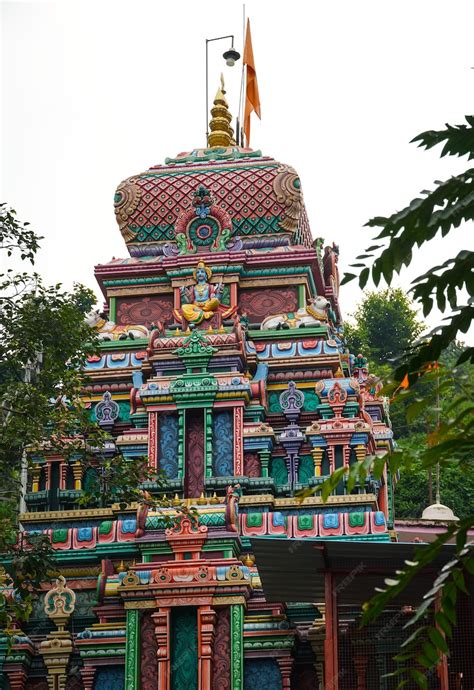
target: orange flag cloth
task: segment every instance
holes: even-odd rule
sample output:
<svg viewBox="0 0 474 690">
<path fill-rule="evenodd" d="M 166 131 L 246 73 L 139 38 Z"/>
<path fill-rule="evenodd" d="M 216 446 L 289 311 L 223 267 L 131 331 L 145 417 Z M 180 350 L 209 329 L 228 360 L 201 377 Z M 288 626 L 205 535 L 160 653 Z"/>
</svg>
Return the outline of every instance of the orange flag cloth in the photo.
<svg viewBox="0 0 474 690">
<path fill-rule="evenodd" d="M 247 147 L 250 147 L 250 117 L 253 110 L 261 120 L 259 92 L 254 60 L 249 20 L 247 20 L 247 25 L 245 42 L 243 60 L 243 64 L 247 66 L 246 77 L 245 107 L 244 112 L 244 130 L 246 138 Z"/>
</svg>

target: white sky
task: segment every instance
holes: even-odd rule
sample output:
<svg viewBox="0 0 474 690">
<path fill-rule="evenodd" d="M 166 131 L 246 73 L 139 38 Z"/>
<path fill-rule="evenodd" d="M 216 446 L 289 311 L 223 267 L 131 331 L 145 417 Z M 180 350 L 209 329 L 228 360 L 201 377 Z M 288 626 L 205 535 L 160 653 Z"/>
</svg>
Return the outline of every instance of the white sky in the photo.
<svg viewBox="0 0 474 690">
<path fill-rule="evenodd" d="M 204 39 L 234 33 L 237 47 L 242 53 L 242 3 L 231 0 L 210 1 L 108 0 L 4 1 L 0 3 L 2 28 L 2 133 L 0 194 L 44 239 L 37 267 L 49 283 L 78 281 L 96 289 L 92 265 L 127 254 L 112 211 L 115 187 L 123 179 L 182 151 L 205 145 Z M 407 142 L 421 131 L 463 122 L 463 115 L 472 113 L 474 52 L 472 38 L 474 3 L 470 0 L 398 0 L 280 1 L 249 0 L 245 7 L 251 22 L 263 122 L 253 121 L 251 146 L 299 170 L 313 234 L 340 245 L 342 270 L 370 242 L 371 232 L 362 226 L 372 216 L 390 214 L 433 183 L 467 167 L 466 160 L 439 159 L 438 152 L 423 152 Z M 398 284 L 408 289 L 409 277 L 473 244 L 471 227 L 463 228 L 423 250 Z M 220 71 L 224 70 L 231 109 L 237 111 L 241 62 L 228 69 L 221 57 L 227 42 L 210 44 L 210 97 L 214 96 Z M 341 292 L 341 306 L 347 316 L 362 296 L 353 282 Z"/>
</svg>

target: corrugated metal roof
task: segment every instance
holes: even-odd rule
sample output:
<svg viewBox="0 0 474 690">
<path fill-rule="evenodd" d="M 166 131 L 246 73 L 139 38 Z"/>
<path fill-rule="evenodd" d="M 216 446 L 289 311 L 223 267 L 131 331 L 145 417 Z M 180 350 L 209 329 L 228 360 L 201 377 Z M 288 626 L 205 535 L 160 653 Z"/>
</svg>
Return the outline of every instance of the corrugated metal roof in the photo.
<svg viewBox="0 0 474 690">
<path fill-rule="evenodd" d="M 384 587 L 384 579 L 394 575 L 396 570 L 403 569 L 405 560 L 413 560 L 415 549 L 424 545 L 408 543 L 331 541 L 253 537 L 251 542 L 264 592 L 267 601 L 324 602 L 324 574 L 328 569 L 335 574 L 338 600 L 341 605 L 361 605 L 374 594 L 374 587 Z M 453 555 L 454 545 L 445 545 L 440 554 L 429 569 L 425 569 L 418 577 L 413 580 L 403 593 L 403 600 L 394 603 L 416 605 L 430 586 L 438 570 Z"/>
</svg>

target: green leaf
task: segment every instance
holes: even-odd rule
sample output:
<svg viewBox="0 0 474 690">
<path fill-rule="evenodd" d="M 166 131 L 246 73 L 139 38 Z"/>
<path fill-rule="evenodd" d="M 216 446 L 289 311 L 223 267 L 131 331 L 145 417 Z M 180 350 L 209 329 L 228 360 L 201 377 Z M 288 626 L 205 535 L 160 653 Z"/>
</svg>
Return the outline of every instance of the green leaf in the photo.
<svg viewBox="0 0 474 690">
<path fill-rule="evenodd" d="M 435 648 L 445 654 L 449 654 L 449 648 L 447 644 L 445 639 L 438 629 L 431 626 L 428 630 L 428 635 L 431 641 Z"/>
<path fill-rule="evenodd" d="M 428 689 L 428 685 L 426 677 L 421 672 L 416 669 L 410 669 L 409 673 L 410 673 L 411 678 L 416 682 L 418 686 L 424 689 Z"/>
</svg>

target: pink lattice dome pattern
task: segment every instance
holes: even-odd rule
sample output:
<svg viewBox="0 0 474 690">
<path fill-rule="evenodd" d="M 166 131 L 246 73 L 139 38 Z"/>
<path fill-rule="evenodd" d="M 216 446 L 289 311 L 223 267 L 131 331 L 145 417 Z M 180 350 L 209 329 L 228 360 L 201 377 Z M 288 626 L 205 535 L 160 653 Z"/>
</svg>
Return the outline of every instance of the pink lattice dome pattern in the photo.
<svg viewBox="0 0 474 690">
<path fill-rule="evenodd" d="M 166 161 L 166 165 L 157 165 L 145 172 L 131 177 L 120 184 L 115 194 L 115 211 L 118 223 L 127 245 L 161 244 L 172 242 L 175 238 L 175 226 L 181 216 L 193 206 L 193 195 L 201 186 L 210 191 L 214 204 L 228 213 L 232 221 L 232 235 L 244 238 L 266 235 L 290 235 L 292 243 L 310 245 L 311 239 L 299 179 L 295 170 L 271 158 L 262 156 L 260 152 L 232 147 L 228 149 L 197 150 Z"/>
</svg>

